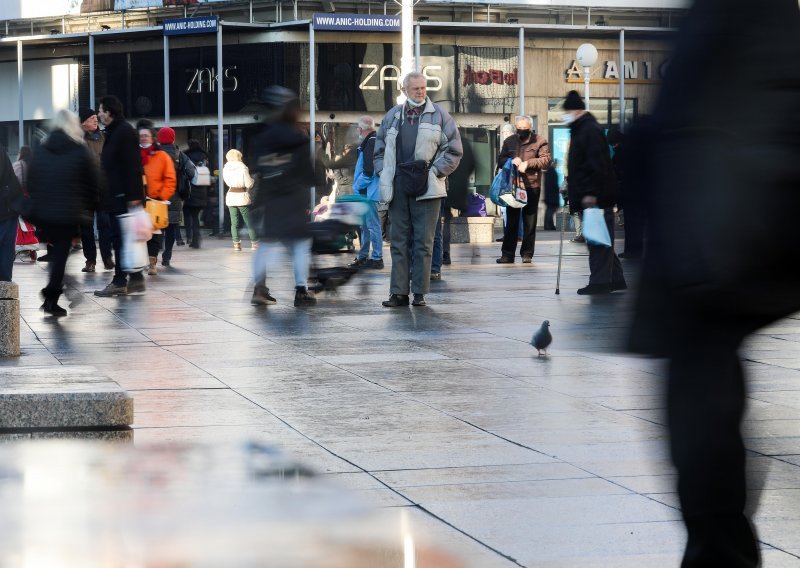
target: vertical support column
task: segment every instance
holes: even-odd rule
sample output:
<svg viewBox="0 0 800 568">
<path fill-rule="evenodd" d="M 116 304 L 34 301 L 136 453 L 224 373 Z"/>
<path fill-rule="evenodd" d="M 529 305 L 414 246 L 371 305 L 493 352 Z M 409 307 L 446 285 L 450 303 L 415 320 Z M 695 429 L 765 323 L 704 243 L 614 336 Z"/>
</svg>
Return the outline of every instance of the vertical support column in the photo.
<svg viewBox="0 0 800 568">
<path fill-rule="evenodd" d="M 249 22 L 252 23 L 253 23 L 253 4 L 252 0 L 250 0 L 249 5 Z"/>
<path fill-rule="evenodd" d="M 170 119 L 170 83 L 169 76 L 170 72 L 169 61 L 169 36 L 164 35 L 163 42 L 164 40 L 163 55 L 163 64 L 164 70 L 163 74 L 164 86 L 164 119 L 165 125 L 169 125 Z"/>
<path fill-rule="evenodd" d="M 524 61 L 525 39 L 525 31 L 522 26 L 519 30 L 519 53 L 518 57 L 519 61 L 518 80 L 519 104 L 519 115 L 525 115 L 525 70 Z"/>
<path fill-rule="evenodd" d="M 400 83 L 406 75 L 414 70 L 413 53 L 414 30 L 413 21 L 413 0 L 402 0 L 401 7 L 401 58 Z"/>
<path fill-rule="evenodd" d="M 23 53 L 22 42 L 18 40 L 17 43 L 17 61 L 18 83 L 18 126 L 19 146 L 24 145 L 24 129 L 23 106 Z"/>
<path fill-rule="evenodd" d="M 309 127 L 310 147 L 311 161 L 312 165 L 316 165 L 316 159 L 315 132 L 316 128 L 315 101 L 316 82 L 315 69 L 315 38 L 313 20 L 309 25 Z M 310 211 L 313 211 L 315 205 L 315 188 L 312 186 L 310 190 L 309 202 L 310 206 Z"/>
<path fill-rule="evenodd" d="M 89 32 L 89 107 L 95 109 L 96 102 L 95 83 L 95 45 L 94 36 Z"/>
<path fill-rule="evenodd" d="M 217 114 L 218 160 L 218 203 L 219 225 L 220 235 L 223 231 L 224 221 L 224 184 L 222 174 L 224 156 L 223 113 L 223 96 L 222 86 L 223 70 L 222 47 L 222 35 L 223 25 L 221 21 L 218 23 L 217 38 L 216 37 L 217 45 L 217 103 L 218 107 Z"/>
<path fill-rule="evenodd" d="M 625 124 L 624 125 L 625 115 L 625 95 L 624 50 L 624 29 L 620 29 L 619 50 L 619 67 L 618 67 L 620 75 L 620 93 L 619 95 L 620 99 L 619 103 L 620 121 L 620 132 L 624 132 Z"/>
<path fill-rule="evenodd" d="M 421 62 L 420 64 L 421 55 L 420 57 L 421 48 L 420 41 L 421 27 L 418 23 L 415 27 L 415 41 L 414 39 L 415 48 L 414 69 L 416 72 L 420 72 Z"/>
</svg>

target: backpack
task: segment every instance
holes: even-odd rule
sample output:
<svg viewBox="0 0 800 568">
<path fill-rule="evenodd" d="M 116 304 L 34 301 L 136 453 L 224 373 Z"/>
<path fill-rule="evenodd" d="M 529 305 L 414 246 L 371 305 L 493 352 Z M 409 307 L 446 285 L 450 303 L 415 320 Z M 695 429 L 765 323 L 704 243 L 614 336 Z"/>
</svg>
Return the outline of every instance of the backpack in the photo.
<svg viewBox="0 0 800 568">
<path fill-rule="evenodd" d="M 173 160 L 177 179 L 177 185 L 176 192 L 182 200 L 186 201 L 191 197 L 191 191 L 192 179 L 189 177 L 184 164 L 188 159 L 182 152 L 178 152 L 178 157 Z"/>
<path fill-rule="evenodd" d="M 196 172 L 195 177 L 191 180 L 191 184 L 195 186 L 211 186 L 211 175 L 210 170 L 206 164 L 205 160 L 202 160 L 196 164 Z"/>
</svg>

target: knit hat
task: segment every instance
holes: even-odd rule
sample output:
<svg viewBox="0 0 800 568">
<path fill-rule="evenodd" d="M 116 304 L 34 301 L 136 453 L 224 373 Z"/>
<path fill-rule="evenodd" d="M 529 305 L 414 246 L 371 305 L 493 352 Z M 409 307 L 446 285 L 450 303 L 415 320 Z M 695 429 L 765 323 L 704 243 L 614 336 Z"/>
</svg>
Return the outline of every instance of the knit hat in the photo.
<svg viewBox="0 0 800 568">
<path fill-rule="evenodd" d="M 96 111 L 90 108 L 82 108 L 79 110 L 79 114 L 80 122 L 82 123 L 92 116 L 96 115 Z"/>
<path fill-rule="evenodd" d="M 586 108 L 585 104 L 583 100 L 577 91 L 571 90 L 567 95 L 565 100 L 562 106 L 564 110 L 585 110 Z"/>
<path fill-rule="evenodd" d="M 157 135 L 157 140 L 159 144 L 174 144 L 176 137 L 175 131 L 171 128 L 166 126 L 159 129 Z"/>
</svg>

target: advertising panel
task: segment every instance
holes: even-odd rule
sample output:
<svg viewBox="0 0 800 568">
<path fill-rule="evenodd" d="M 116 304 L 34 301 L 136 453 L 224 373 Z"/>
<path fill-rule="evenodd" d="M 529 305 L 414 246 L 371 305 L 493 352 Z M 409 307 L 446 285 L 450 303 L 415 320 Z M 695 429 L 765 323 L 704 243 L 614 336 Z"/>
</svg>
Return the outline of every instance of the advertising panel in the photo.
<svg viewBox="0 0 800 568">
<path fill-rule="evenodd" d="M 458 112 L 469 113 L 512 113 L 517 106 L 519 50 L 511 48 L 460 47 L 458 54 Z"/>
</svg>

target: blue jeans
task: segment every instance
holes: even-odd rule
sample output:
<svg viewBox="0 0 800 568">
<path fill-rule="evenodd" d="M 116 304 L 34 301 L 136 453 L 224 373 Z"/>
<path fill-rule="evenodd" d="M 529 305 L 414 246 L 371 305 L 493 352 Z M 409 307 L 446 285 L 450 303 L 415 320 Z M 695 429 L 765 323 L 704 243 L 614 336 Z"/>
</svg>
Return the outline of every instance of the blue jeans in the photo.
<svg viewBox="0 0 800 568">
<path fill-rule="evenodd" d="M 368 258 L 370 253 L 370 246 L 372 249 L 372 260 L 382 259 L 382 233 L 379 215 L 378 214 L 376 202 L 370 201 L 368 212 L 361 227 L 361 247 L 358 254 L 358 258 L 364 260 Z"/>
<path fill-rule="evenodd" d="M 253 256 L 252 274 L 256 285 L 265 285 L 267 273 L 276 265 L 279 257 L 279 249 L 278 244 L 283 244 L 292 254 L 295 287 L 307 287 L 309 272 L 311 245 L 311 239 L 295 239 L 293 240 L 269 241 L 261 241 Z"/>
<path fill-rule="evenodd" d="M 18 224 L 18 218 L 16 215 L 4 221 L 0 221 L 0 281 L 12 282 L 12 277 L 13 265 L 16 254 L 16 236 Z"/>
</svg>

